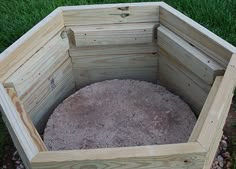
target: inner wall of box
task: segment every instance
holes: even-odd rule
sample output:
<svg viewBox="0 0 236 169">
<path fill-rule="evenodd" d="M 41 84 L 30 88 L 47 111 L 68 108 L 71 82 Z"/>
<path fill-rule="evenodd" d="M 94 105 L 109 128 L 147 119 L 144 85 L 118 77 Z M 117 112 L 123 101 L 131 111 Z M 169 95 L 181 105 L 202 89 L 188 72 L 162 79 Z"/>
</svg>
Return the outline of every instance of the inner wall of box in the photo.
<svg viewBox="0 0 236 169">
<path fill-rule="evenodd" d="M 159 83 L 167 88 L 174 93 L 178 95 L 189 104 L 192 109 L 197 115 L 199 114 L 213 83 L 216 76 L 223 74 L 224 68 L 209 56 L 193 45 L 163 25 L 156 23 L 134 23 L 130 24 L 111 24 L 84 26 L 67 26 L 66 29 L 69 38 L 70 44 L 69 54 L 71 58 L 74 76 L 77 89 L 96 82 L 112 79 L 129 79 L 142 80 L 154 83 Z"/>
<path fill-rule="evenodd" d="M 178 95 L 189 104 L 197 116 L 200 112 L 216 76 L 223 74 L 224 68 L 216 61 L 211 57 L 176 33 L 167 26 L 156 22 L 138 23 L 108 24 L 82 25 L 77 25 L 67 26 L 62 29 L 28 60 L 11 76 L 6 80 L 6 84 L 10 83 L 14 84 L 16 91 L 26 110 L 30 116 L 37 129 L 42 132 L 47 121 L 51 113 L 64 99 L 77 90 L 87 85 L 104 80 L 115 79 L 130 79 L 141 80 L 155 83 L 159 83 L 164 86 L 172 92 Z"/>
</svg>

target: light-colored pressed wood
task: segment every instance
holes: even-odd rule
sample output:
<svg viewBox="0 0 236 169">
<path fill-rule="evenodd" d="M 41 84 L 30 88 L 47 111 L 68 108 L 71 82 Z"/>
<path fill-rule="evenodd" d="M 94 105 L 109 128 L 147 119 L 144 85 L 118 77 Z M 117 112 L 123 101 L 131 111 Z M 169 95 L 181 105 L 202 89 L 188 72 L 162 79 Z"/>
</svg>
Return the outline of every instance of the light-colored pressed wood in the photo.
<svg viewBox="0 0 236 169">
<path fill-rule="evenodd" d="M 60 103 L 71 94 L 75 91 L 75 82 L 72 69 L 71 60 L 68 58 L 58 69 L 53 72 L 43 84 L 38 88 L 36 90 L 33 95 L 30 95 L 29 99 L 24 101 L 24 104 L 29 106 L 29 108 L 33 108 L 28 112 L 33 122 L 39 131 L 42 132 L 49 117 L 58 104 Z"/>
<path fill-rule="evenodd" d="M 92 46 L 103 45 L 118 45 L 123 44 L 121 45 L 129 44 L 150 43 L 154 42 L 153 32 L 155 27 L 155 23 L 134 23 L 132 24 L 118 24 L 100 25 L 78 26 L 73 26 L 69 27 L 71 30 L 75 39 L 75 45 L 78 47 L 89 46 L 94 47 Z"/>
<path fill-rule="evenodd" d="M 14 84 L 15 89 L 25 108 L 37 129 L 41 131 L 48 118 L 50 110 L 52 111 L 56 104 L 54 100 L 57 100 L 57 103 L 67 96 L 68 96 L 68 90 L 66 89 L 72 90 L 73 82 L 74 84 L 71 62 L 68 55 L 69 43 L 67 38 L 62 39 L 61 34 L 62 30 L 58 33 L 44 45 L 44 47 L 39 50 L 26 61 L 23 66 L 14 72 L 5 82 L 5 84 Z M 59 97 L 56 91 L 60 88 L 61 95 Z M 50 95 L 55 95 L 52 101 Z"/>
<path fill-rule="evenodd" d="M 212 87 L 205 102 L 200 114 L 193 130 L 189 139 L 189 142 L 193 142 L 196 141 L 199 136 L 200 133 L 207 116 L 210 108 L 212 104 L 217 92 L 222 81 L 223 76 L 217 76 Z"/>
<path fill-rule="evenodd" d="M 159 52 L 160 56 L 159 63 L 160 83 L 176 94 L 182 97 L 190 106 L 195 112 L 198 116 L 200 112 L 210 90 L 211 86 L 206 84 L 199 78 L 194 74 L 188 70 L 171 56 L 164 50 L 160 48 Z"/>
<path fill-rule="evenodd" d="M 57 152 L 39 153 L 32 161 L 32 169 L 64 169 L 77 168 L 100 169 L 108 168 L 131 169 L 149 169 L 153 168 L 164 169 L 168 168 L 172 169 L 181 168 L 197 169 L 202 167 L 204 163 L 206 153 L 204 149 L 202 149 L 201 145 L 197 143 L 186 143 L 182 144 L 159 145 L 155 146 L 147 146 L 115 148 L 98 149 L 88 150 L 66 151 Z"/>
<path fill-rule="evenodd" d="M 93 5 L 75 6 L 61 7 L 62 11 L 63 11 L 63 15 L 65 26 L 78 25 L 86 25 L 109 24 L 132 23 L 137 23 L 158 22 L 159 20 L 159 5 L 163 3 L 157 2 L 149 2 L 147 3 L 131 3 L 115 4 Z"/>
<path fill-rule="evenodd" d="M 14 83 L 15 88 L 19 97 L 23 100 L 26 95 L 31 91 L 33 87 L 37 87 L 41 85 L 39 82 L 41 82 L 45 81 L 48 77 L 53 72 L 69 57 L 68 54 L 69 45 L 68 40 L 67 38 L 63 39 L 61 37 L 61 32 L 59 32 L 51 39 L 44 45 L 44 47 L 39 50 L 28 59 L 24 64 L 25 65 L 21 67 L 10 76 L 5 82 L 6 83 Z"/>
<path fill-rule="evenodd" d="M 70 54 L 72 61 L 73 70 L 77 88 L 79 88 L 92 83 L 104 80 L 117 78 L 118 79 L 130 79 L 143 80 L 155 83 L 157 82 L 158 73 L 157 71 L 158 59 L 157 48 L 155 44 L 129 44 L 127 45 L 113 45 L 103 46 L 85 47 L 70 49 Z"/>
<path fill-rule="evenodd" d="M 5 89 L 3 85 L 1 83 L 0 86 L 0 111 L 1 109 L 3 119 L 9 131 L 13 141 L 27 169 L 31 168 L 30 162 L 35 155 L 41 151 L 46 151 L 46 148 L 39 135 L 27 114 L 24 109 L 20 101 L 15 92 L 14 88 L 11 88 Z"/>
<path fill-rule="evenodd" d="M 210 107 L 208 113 L 208 115 L 204 123 L 199 136 L 197 140 L 207 151 L 210 147 L 213 143 L 216 137 L 218 132 L 220 132 L 223 128 L 223 126 L 227 117 L 228 113 L 231 103 L 235 87 L 236 81 L 236 54 L 234 54 L 231 58 L 224 75 L 221 83 L 214 99 L 211 106 Z"/>
<path fill-rule="evenodd" d="M 120 45 L 109 45 L 88 47 L 74 48 L 70 48 L 69 50 L 69 54 L 71 57 L 73 63 L 73 59 L 80 58 L 84 56 L 87 57 L 97 57 L 105 55 L 108 56 L 124 55 L 125 53 L 125 55 L 146 54 L 150 53 L 155 54 L 157 54 L 157 47 L 155 43 L 151 43 L 149 44 L 138 44 Z"/>
<path fill-rule="evenodd" d="M 118 79 L 131 79 L 145 81 L 156 83 L 158 74 L 157 73 L 157 67 L 133 67 L 129 68 L 96 68 L 98 69 L 90 68 L 75 68 L 73 69 L 75 76 L 76 86 L 79 88 L 83 87 L 92 83 L 93 83 L 105 80 Z M 120 70 L 122 69 L 123 71 Z"/>
<path fill-rule="evenodd" d="M 224 68 L 211 58 L 205 54 L 195 47 L 191 45 L 186 41 L 165 27 L 164 26 L 160 26 L 159 28 L 158 26 L 158 46 L 166 51 L 179 62 L 189 70 L 199 77 L 199 78 L 203 80 L 208 84 L 213 84 L 214 80 L 217 75 L 223 75 L 224 71 Z"/>
<path fill-rule="evenodd" d="M 209 169 L 214 158 L 231 102 L 236 80 L 236 48 L 163 2 L 149 2 L 145 3 L 133 3 L 77 6 L 69 7 L 60 7 L 33 28 L 0 55 L 0 108 L 3 113 L 3 117 L 12 138 L 27 169 L 103 169 L 107 168 L 132 169 L 150 169 L 154 168 L 167 169 Z M 35 128 L 42 131 L 47 120 L 54 108 L 77 89 L 91 83 L 114 78 L 143 80 L 157 83 L 158 81 L 173 92 L 178 94 L 192 107 L 196 114 L 201 113 L 190 137 L 186 143 L 132 147 L 109 148 L 85 150 L 48 151 Z"/>
</svg>

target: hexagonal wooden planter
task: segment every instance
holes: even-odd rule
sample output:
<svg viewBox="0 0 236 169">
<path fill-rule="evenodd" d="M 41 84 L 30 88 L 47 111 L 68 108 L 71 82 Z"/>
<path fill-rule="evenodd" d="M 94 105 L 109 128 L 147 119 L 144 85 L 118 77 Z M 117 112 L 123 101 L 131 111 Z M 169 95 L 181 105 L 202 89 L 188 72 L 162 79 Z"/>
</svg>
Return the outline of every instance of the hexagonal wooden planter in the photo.
<svg viewBox="0 0 236 169">
<path fill-rule="evenodd" d="M 150 3 L 119 4 L 64 7 L 58 8 L 23 36 L 0 55 L 0 103 L 4 119 L 13 140 L 27 168 L 40 169 L 103 169 L 107 168 L 132 169 L 136 168 L 141 169 L 185 169 L 209 169 L 216 152 L 232 99 L 236 77 L 236 48 L 163 2 Z M 88 150 L 48 151 L 37 132 L 42 130 L 52 110 L 65 98 L 77 89 L 91 83 L 113 78 L 124 79 L 136 79 L 148 81 L 155 83 L 159 82 L 173 92 L 178 94 L 188 103 L 198 116 L 198 120 L 188 142 L 176 144 L 113 148 L 94 149 Z"/>
</svg>

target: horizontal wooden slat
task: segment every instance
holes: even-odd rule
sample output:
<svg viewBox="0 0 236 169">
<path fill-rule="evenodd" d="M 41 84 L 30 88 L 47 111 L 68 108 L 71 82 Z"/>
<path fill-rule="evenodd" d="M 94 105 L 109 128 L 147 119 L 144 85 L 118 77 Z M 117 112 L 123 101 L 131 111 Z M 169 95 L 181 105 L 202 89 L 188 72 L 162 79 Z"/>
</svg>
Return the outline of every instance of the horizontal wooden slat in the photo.
<svg viewBox="0 0 236 169">
<path fill-rule="evenodd" d="M 61 102 L 67 97 L 75 91 L 75 83 L 70 59 L 66 59 L 68 60 L 56 70 L 53 74 L 49 76 L 48 80 L 43 83 L 37 90 L 36 94 L 38 93 L 38 98 L 34 101 L 34 105 L 33 109 L 29 111 L 29 114 L 33 122 L 39 131 L 42 131 L 44 128 L 44 126 L 52 112 L 60 102 Z M 31 102 L 30 98 L 24 102 L 26 104 L 30 106 L 32 106 L 27 101 Z M 33 97 L 35 96 L 31 96 L 31 98 Z"/>
<path fill-rule="evenodd" d="M 63 17 L 62 14 L 61 9 L 57 9 L 49 15 L 35 26 L 18 40 L 3 52 L 0 56 L 0 81 L 3 82 L 20 67 L 35 53 L 41 48 L 58 32 L 64 27 Z"/>
<path fill-rule="evenodd" d="M 148 22 L 158 22 L 159 20 L 159 2 L 155 2 L 151 3 L 147 3 L 132 3 L 114 4 L 94 5 L 74 6 L 62 7 L 64 18 L 65 26 L 72 25 L 80 25 L 103 24 L 123 23 Z"/>
<path fill-rule="evenodd" d="M 17 93 L 21 100 L 29 94 L 33 94 L 31 92 L 34 88 L 38 88 L 50 75 L 53 72 L 69 57 L 67 51 L 69 47 L 68 38 L 62 39 L 59 32 L 55 37 L 54 37 L 42 48 L 36 53 L 21 67 L 11 76 L 6 81 L 6 83 L 13 83 L 17 92 Z"/>
<path fill-rule="evenodd" d="M 165 50 L 173 57 L 189 70 L 203 80 L 208 84 L 213 84 L 214 80 L 217 75 L 223 75 L 225 69 L 211 58 L 200 51 L 195 47 L 190 45 L 190 44 L 180 37 L 165 27 L 161 25 L 158 29 L 158 45 Z"/>
<path fill-rule="evenodd" d="M 168 5 L 163 3 L 160 7 L 160 23 L 179 35 L 180 36 L 210 56 L 218 62 L 223 66 L 226 67 L 233 53 L 236 53 L 236 48 L 225 41 L 211 32 L 205 28 L 184 15 Z"/>
<path fill-rule="evenodd" d="M 222 81 L 223 76 L 217 76 L 215 80 L 213 85 L 209 93 L 202 109 L 197 121 L 193 130 L 189 139 L 189 142 L 193 142 L 197 141 L 206 118 L 207 118 L 208 112 L 212 104 L 219 87 Z"/>
<path fill-rule="evenodd" d="M 175 93 L 182 97 L 190 106 L 195 112 L 198 116 L 200 112 L 209 92 L 211 87 L 210 85 L 206 85 L 203 81 L 183 67 L 183 66 L 169 56 L 168 53 L 161 49 L 160 52 L 160 57 L 159 62 L 160 66 L 160 82 L 170 90 Z"/>
<path fill-rule="evenodd" d="M 160 145 L 154 146 L 125 147 L 119 148 L 93 149 L 94 150 L 61 151 L 51 151 L 48 153 L 39 153 L 32 161 L 32 168 L 35 169 L 65 169 L 76 168 L 103 169 L 108 168 L 131 169 L 152 169 L 156 168 L 161 169 L 180 169 L 184 168 L 193 169 L 197 169 L 202 168 L 205 158 L 206 153 L 204 149 L 197 143 L 185 143 L 183 144 Z"/>
<path fill-rule="evenodd" d="M 115 45 L 101 46 L 89 47 L 73 48 L 69 50 L 70 55 L 72 59 L 73 70 L 76 81 L 77 86 L 79 88 L 92 83 L 104 80 L 117 79 L 129 79 L 145 80 L 156 83 L 157 82 L 158 66 L 158 59 L 157 48 L 156 44 L 133 44 L 131 45 Z"/>
<path fill-rule="evenodd" d="M 69 27 L 74 35 L 75 40 L 75 44 L 77 47 L 90 46 L 102 45 L 127 44 L 148 43 L 152 43 L 154 40 L 154 33 L 153 33 L 155 25 L 154 23 L 138 23 L 133 24 L 122 24 L 100 25 L 79 26 L 75 26 Z"/>
<path fill-rule="evenodd" d="M 156 54 L 152 54 L 149 53 L 145 54 L 130 54 L 124 55 L 126 54 L 120 55 L 94 56 L 80 57 L 76 57 L 72 58 L 73 69 L 74 68 L 117 68 L 121 68 L 142 67 L 153 67 L 157 66 L 158 55 Z"/>
<path fill-rule="evenodd" d="M 78 88 L 83 87 L 89 84 L 105 80 L 118 79 L 129 79 L 142 80 L 151 82 L 156 83 L 157 81 L 157 68 L 156 66 L 154 67 L 145 67 L 125 68 L 96 68 L 98 69 L 90 68 L 81 68 L 73 69 L 75 78 L 76 84 Z"/>
<path fill-rule="evenodd" d="M 71 57 L 81 57 L 94 56 L 111 55 L 115 55 L 128 54 L 126 55 L 133 54 L 142 54 L 149 53 L 156 54 L 157 52 L 157 45 L 153 43 L 154 44 L 150 43 L 151 44 L 137 44 L 117 45 L 113 45 L 97 46 L 87 47 L 77 48 L 73 48 L 69 49 L 69 53 Z"/>
<path fill-rule="evenodd" d="M 49 75 L 49 76 L 45 81 L 41 82 L 41 85 L 33 88 L 22 100 L 22 102 L 24 105 L 27 112 L 30 112 L 30 116 L 33 120 L 34 116 L 36 116 L 37 112 L 32 112 L 32 110 L 36 107 L 52 92 L 53 92 L 56 87 L 62 83 L 63 83 L 63 81 L 67 76 L 71 77 L 72 75 L 72 67 L 71 60 L 68 58 L 56 71 Z"/>
<path fill-rule="evenodd" d="M 82 48 L 78 48 L 75 50 L 70 50 L 72 61 L 73 68 L 91 68 L 89 69 L 96 68 L 120 68 L 143 67 L 153 67 L 157 66 L 158 62 L 157 46 L 154 44 L 143 44 L 138 46 L 134 45 L 122 45 L 118 46 L 116 45 L 111 45 L 106 47 L 98 46 L 100 47 Z"/>
</svg>

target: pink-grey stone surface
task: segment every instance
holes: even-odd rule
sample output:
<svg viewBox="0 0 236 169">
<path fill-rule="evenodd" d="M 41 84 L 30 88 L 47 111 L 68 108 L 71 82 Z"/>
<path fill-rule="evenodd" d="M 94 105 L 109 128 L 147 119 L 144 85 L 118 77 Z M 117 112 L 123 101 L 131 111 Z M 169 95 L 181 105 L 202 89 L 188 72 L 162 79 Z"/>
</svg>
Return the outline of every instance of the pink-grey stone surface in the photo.
<svg viewBox="0 0 236 169">
<path fill-rule="evenodd" d="M 63 101 L 54 111 L 48 121 L 44 134 L 44 142 L 49 150 L 61 150 L 84 149 L 98 148 L 117 147 L 135 146 L 161 144 L 186 142 L 188 139 L 195 124 L 196 119 L 194 114 L 186 103 L 182 101 L 179 97 L 171 93 L 163 87 L 158 85 L 142 81 L 130 80 L 108 80 L 90 85 L 81 89 Z"/>
</svg>

